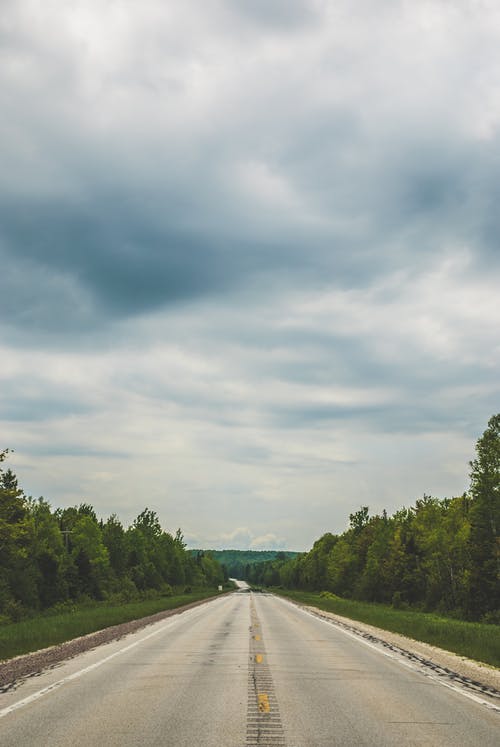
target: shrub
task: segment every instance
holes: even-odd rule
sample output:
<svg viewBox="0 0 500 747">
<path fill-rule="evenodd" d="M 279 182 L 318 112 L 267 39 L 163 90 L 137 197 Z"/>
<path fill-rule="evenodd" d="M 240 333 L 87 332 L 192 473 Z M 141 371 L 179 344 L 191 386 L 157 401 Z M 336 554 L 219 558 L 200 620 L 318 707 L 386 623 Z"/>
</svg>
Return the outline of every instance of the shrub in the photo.
<svg viewBox="0 0 500 747">
<path fill-rule="evenodd" d="M 500 625 L 500 609 L 488 612 L 482 617 L 481 622 L 483 623 Z"/>
<path fill-rule="evenodd" d="M 20 602 L 12 600 L 7 602 L 4 609 L 5 615 L 13 622 L 19 622 L 23 619 L 27 617 L 27 611 Z"/>
<path fill-rule="evenodd" d="M 391 604 L 393 609 L 399 609 L 403 610 L 408 609 L 408 604 L 403 598 L 402 591 L 394 591 Z"/>
</svg>

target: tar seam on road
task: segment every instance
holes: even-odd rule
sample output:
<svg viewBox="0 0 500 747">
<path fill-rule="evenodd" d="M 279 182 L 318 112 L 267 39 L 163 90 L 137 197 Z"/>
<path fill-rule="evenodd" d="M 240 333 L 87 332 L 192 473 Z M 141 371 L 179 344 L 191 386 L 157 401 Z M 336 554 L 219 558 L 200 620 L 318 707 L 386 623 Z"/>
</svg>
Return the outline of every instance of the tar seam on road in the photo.
<svg viewBox="0 0 500 747">
<path fill-rule="evenodd" d="M 253 598 L 250 605 L 250 633 L 247 722 L 247 733 L 245 747 L 286 747 L 286 743 L 277 700 L 271 673 L 269 668 L 260 624 Z"/>
</svg>

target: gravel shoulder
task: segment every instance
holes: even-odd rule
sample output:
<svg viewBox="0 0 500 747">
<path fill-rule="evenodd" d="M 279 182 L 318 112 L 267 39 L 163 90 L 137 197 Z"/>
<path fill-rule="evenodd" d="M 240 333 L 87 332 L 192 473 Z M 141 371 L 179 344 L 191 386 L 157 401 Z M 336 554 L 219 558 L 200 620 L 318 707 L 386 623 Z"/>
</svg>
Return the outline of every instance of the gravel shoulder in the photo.
<svg viewBox="0 0 500 747">
<path fill-rule="evenodd" d="M 437 671 L 438 674 L 443 674 L 453 679 L 460 679 L 465 684 L 473 685 L 474 689 L 500 695 L 500 669 L 481 663 L 417 640 L 381 629 L 374 626 L 310 606 L 294 603 L 315 615 L 333 622 L 363 637 L 378 643 Z"/>
<path fill-rule="evenodd" d="M 175 608 L 159 612 L 149 616 L 109 627 L 71 640 L 63 643 L 10 659 L 0 663 L 0 693 L 8 691 L 21 679 L 28 677 L 35 676 L 45 669 L 55 666 L 64 660 L 72 658 L 84 652 L 113 640 L 121 638 L 142 628 L 210 601 L 215 597 L 210 597 Z"/>
</svg>

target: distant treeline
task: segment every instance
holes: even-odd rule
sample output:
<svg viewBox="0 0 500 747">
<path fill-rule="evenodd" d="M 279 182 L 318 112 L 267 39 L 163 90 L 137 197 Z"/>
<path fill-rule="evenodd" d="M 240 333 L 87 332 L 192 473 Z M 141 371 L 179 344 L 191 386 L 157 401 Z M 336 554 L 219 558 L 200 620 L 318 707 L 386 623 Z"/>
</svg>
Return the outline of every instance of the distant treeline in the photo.
<svg viewBox="0 0 500 747">
<path fill-rule="evenodd" d="M 299 553 L 290 551 L 286 551 L 266 550 L 262 551 L 248 550 L 190 550 L 195 555 L 201 552 L 207 553 L 223 566 L 228 576 L 232 578 L 243 579 L 248 577 L 251 565 L 277 560 L 280 562 L 296 557 Z"/>
<path fill-rule="evenodd" d="M 253 583 L 294 589 L 328 591 L 344 597 L 453 614 L 466 619 L 500 623 L 500 415 L 495 415 L 489 420 L 488 427 L 476 445 L 476 457 L 470 464 L 470 490 L 461 496 L 449 499 L 440 499 L 424 495 L 413 507 L 401 509 L 389 517 L 385 511 L 371 517 L 367 506 L 349 515 L 349 528 L 340 535 L 324 534 L 309 552 L 290 560 L 276 559 L 260 564 L 253 564 L 245 571 L 244 578 Z"/>
<path fill-rule="evenodd" d="M 53 510 L 46 500 L 29 498 L 22 492 L 13 471 L 0 469 L 0 618 L 15 620 L 27 614 L 70 601 L 100 600 L 109 599 L 125 601 L 150 593 L 171 594 L 172 586 L 189 587 L 215 586 L 224 582 L 223 568 L 207 554 L 193 555 L 187 552 L 180 529 L 174 536 L 162 530 L 156 512 L 146 509 L 139 514 L 130 527 L 125 529 L 115 514 L 104 521 L 98 519 L 92 506 L 88 502 L 69 508 Z M 0 463 L 4 461 L 7 451 L 0 453 Z"/>
</svg>

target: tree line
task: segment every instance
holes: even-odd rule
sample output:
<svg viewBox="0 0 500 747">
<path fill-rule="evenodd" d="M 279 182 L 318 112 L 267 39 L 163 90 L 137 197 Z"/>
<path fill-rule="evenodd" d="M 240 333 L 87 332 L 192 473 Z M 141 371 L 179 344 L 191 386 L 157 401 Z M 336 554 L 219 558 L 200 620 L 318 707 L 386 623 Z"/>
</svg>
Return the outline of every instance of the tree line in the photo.
<svg viewBox="0 0 500 747">
<path fill-rule="evenodd" d="M 243 550 L 225 549 L 223 550 L 212 550 L 208 551 L 213 558 L 222 565 L 229 577 L 240 579 L 246 578 L 250 571 L 250 567 L 254 564 L 261 563 L 277 559 L 284 560 L 296 557 L 299 553 L 291 551 L 267 550 Z M 190 550 L 194 554 L 206 551 Z"/>
<path fill-rule="evenodd" d="M 470 462 L 470 489 L 459 497 L 440 499 L 425 495 L 409 508 L 402 508 L 389 517 L 384 510 L 381 515 L 370 516 L 368 507 L 364 506 L 349 516 L 349 527 L 340 535 L 327 533 L 317 540 L 310 551 L 290 560 L 279 559 L 249 566 L 246 578 L 250 583 L 304 590 L 329 591 L 343 597 L 451 614 L 466 619 L 500 623 L 500 413 L 490 418 L 487 428 L 477 442 L 475 459 Z"/>
<path fill-rule="evenodd" d="M 149 593 L 172 594 L 172 587 L 196 587 L 215 586 L 224 582 L 223 568 L 207 553 L 192 554 L 186 550 L 181 530 L 174 535 L 162 530 L 157 514 L 146 507 L 127 529 L 114 514 L 105 521 L 98 518 L 91 504 L 85 503 L 73 507 L 53 509 L 44 498 L 34 499 L 25 495 L 12 471 L 1 468 L 9 450 L 0 452 L 0 618 L 17 620 L 27 614 L 70 601 L 100 600 L 111 599 L 122 602 Z"/>
</svg>

